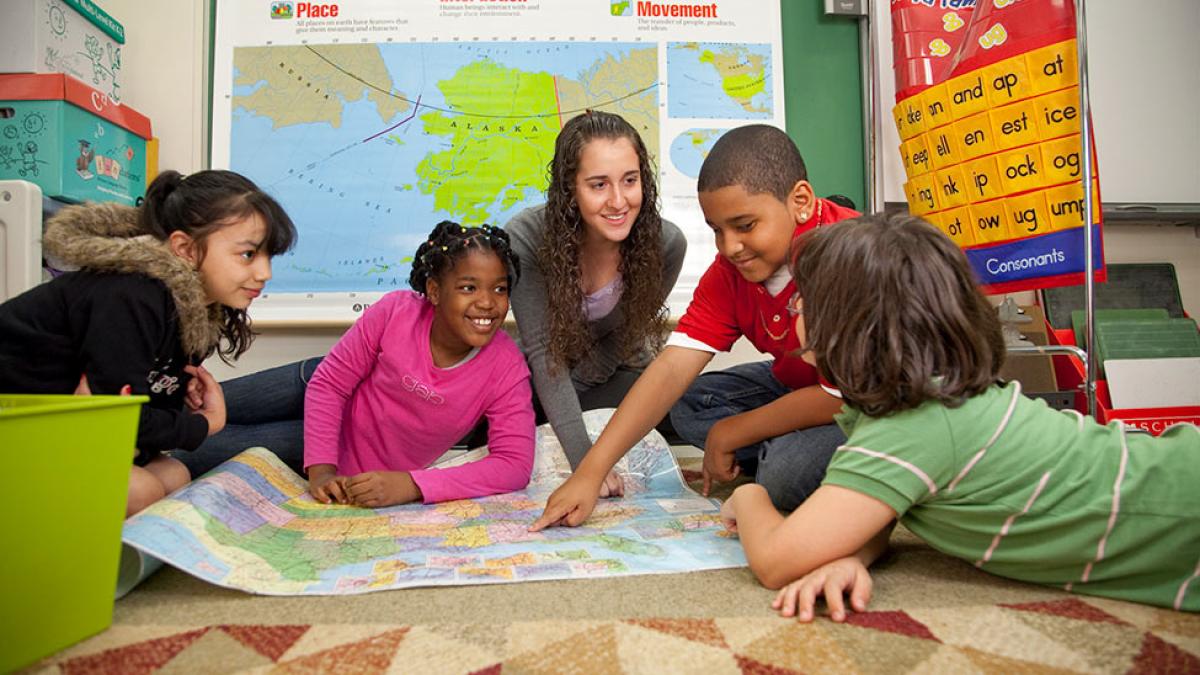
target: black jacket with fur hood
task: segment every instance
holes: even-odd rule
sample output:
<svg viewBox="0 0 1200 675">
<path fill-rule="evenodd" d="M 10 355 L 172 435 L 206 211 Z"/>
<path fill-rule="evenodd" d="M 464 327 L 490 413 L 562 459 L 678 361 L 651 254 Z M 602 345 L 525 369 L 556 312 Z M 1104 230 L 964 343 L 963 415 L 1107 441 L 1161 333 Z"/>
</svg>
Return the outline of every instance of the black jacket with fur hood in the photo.
<svg viewBox="0 0 1200 675">
<path fill-rule="evenodd" d="M 139 235 L 137 209 L 114 204 L 91 204 L 64 208 L 46 227 L 43 243 L 46 256 L 81 271 L 68 272 L 0 305 L 0 391 L 14 393 L 72 393 L 85 374 L 92 394 L 117 394 L 127 384 L 134 394 L 150 395 L 150 402 L 142 408 L 137 439 L 140 465 L 165 449 L 195 449 L 208 435 L 207 419 L 184 408 L 184 396 L 189 375 L 182 369 L 189 363 L 198 363 L 214 351 L 219 338 L 220 308 L 209 304 L 198 273 L 188 262 L 172 254 L 165 244 L 148 235 Z"/>
</svg>

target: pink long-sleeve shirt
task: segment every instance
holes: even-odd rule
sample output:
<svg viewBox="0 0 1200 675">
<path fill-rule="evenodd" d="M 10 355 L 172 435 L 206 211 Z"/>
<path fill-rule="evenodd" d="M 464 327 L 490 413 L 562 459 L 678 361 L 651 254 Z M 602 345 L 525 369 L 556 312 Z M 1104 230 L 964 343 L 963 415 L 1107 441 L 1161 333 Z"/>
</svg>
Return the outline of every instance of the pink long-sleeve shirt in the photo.
<svg viewBox="0 0 1200 675">
<path fill-rule="evenodd" d="M 372 471 L 408 471 L 420 489 L 426 504 L 524 489 L 531 475 L 534 447 L 534 416 L 528 368 L 515 342 L 502 331 L 468 360 L 448 369 L 433 364 L 429 340 L 435 307 L 422 296 L 410 291 L 395 291 L 369 307 L 324 359 L 307 387 L 304 419 L 305 465 L 334 464 L 340 476 Z M 487 415 L 489 456 L 481 460 L 446 469 L 425 469 Z"/>
</svg>

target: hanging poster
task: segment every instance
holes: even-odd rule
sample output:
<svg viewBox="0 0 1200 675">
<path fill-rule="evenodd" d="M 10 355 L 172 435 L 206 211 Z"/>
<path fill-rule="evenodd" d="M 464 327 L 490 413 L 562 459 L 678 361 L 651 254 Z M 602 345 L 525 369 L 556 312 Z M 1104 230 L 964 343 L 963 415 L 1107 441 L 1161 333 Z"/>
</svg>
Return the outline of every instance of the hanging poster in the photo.
<svg viewBox="0 0 1200 675">
<path fill-rule="evenodd" d="M 907 176 L 905 192 L 910 211 L 937 225 L 962 247 L 985 289 L 995 293 L 1082 283 L 1085 266 L 1081 128 L 1074 3 L 1067 0 L 891 0 L 897 104 L 892 113 L 901 139 L 900 153 Z M 1104 280 L 1104 261 L 1100 237 L 1101 213 L 1097 172 L 1093 170 L 1093 260 L 1097 280 Z M 1094 138 L 1089 151 L 1095 168 Z"/>
</svg>

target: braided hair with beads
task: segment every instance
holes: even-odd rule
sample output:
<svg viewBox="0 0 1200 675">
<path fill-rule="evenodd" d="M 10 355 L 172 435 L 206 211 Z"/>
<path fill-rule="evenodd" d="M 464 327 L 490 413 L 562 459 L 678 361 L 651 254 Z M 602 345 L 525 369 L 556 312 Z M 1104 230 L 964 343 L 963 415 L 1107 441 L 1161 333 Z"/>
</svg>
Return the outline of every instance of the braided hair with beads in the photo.
<svg viewBox="0 0 1200 675">
<path fill-rule="evenodd" d="M 512 250 L 508 234 L 503 229 L 485 224 L 477 227 L 465 226 L 449 221 L 442 221 L 436 225 L 426 241 L 419 246 L 413 259 L 408 283 L 412 289 L 424 295 L 428 279 L 436 280 L 453 267 L 458 260 L 473 250 L 490 251 L 496 254 L 505 266 L 510 291 L 520 278 L 520 263 L 518 255 Z"/>
</svg>

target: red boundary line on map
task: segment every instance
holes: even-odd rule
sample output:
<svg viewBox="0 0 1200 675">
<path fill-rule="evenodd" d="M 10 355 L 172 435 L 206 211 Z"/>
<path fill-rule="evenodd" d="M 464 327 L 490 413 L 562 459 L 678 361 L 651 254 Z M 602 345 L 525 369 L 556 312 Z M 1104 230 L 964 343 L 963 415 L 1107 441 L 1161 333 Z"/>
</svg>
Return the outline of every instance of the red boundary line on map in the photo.
<svg viewBox="0 0 1200 675">
<path fill-rule="evenodd" d="M 556 109 L 560 124 L 560 130 L 563 125 L 562 113 L 561 108 L 561 104 L 559 100 L 559 96 L 557 84 L 557 77 L 555 74 L 552 78 L 554 88 L 554 92 L 556 104 Z"/>
</svg>

